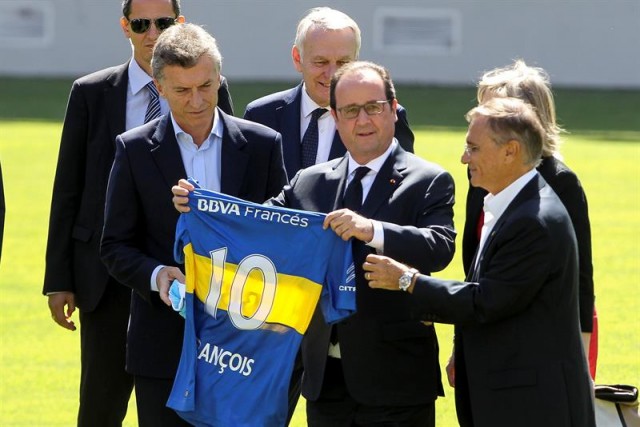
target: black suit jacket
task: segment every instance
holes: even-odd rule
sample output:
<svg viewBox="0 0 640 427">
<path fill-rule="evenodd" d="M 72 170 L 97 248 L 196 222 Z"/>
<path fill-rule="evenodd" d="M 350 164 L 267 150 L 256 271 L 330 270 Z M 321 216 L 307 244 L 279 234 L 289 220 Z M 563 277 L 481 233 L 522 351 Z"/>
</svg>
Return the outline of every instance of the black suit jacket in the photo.
<svg viewBox="0 0 640 427">
<path fill-rule="evenodd" d="M 556 193 L 568 212 L 577 238 L 579 257 L 579 294 L 581 331 L 586 332 L 591 332 L 593 328 L 594 292 L 590 222 L 586 196 L 581 184 L 575 173 L 562 162 L 554 157 L 544 157 L 537 170 Z M 463 264 L 465 273 L 469 272 L 472 259 L 479 243 L 477 228 L 477 223 L 483 208 L 484 201 L 487 191 L 481 188 L 470 186 L 467 194 L 466 213 L 462 249 Z"/>
<path fill-rule="evenodd" d="M 247 105 L 244 118 L 270 127 L 281 133 L 283 138 L 283 149 L 285 165 L 289 177 L 293 177 L 301 168 L 301 143 L 302 137 L 300 133 L 300 116 L 303 85 L 302 83 L 294 88 L 265 96 L 254 101 Z M 406 151 L 413 152 L 414 135 L 408 125 L 406 110 L 399 105 L 397 111 L 398 119 L 396 123 L 395 135 L 401 145 Z M 336 131 L 330 151 L 329 160 L 342 157 L 346 153 L 346 149 L 337 131 Z"/>
<path fill-rule="evenodd" d="M 43 293 L 67 291 L 74 293 L 76 305 L 86 312 L 93 311 L 103 295 L 109 276 L 99 257 L 99 246 L 104 220 L 105 195 L 109 173 L 114 158 L 116 136 L 125 131 L 128 82 L 128 63 L 105 69 L 80 78 L 73 83 L 69 98 L 63 126 L 50 214 Z M 232 106 L 226 82 L 224 78 L 219 93 L 219 104 L 228 109 Z"/>
<path fill-rule="evenodd" d="M 186 175 L 171 119 L 168 115 L 116 137 L 117 150 L 108 185 L 104 230 L 101 247 L 102 258 L 109 271 L 117 280 L 134 289 L 127 345 L 127 371 L 137 375 L 161 378 L 174 378 L 181 350 L 184 323 L 181 317 L 159 299 L 158 293 L 150 291 L 150 281 L 153 270 L 159 265 L 177 266 L 173 254 L 176 224 L 179 216 L 171 201 L 171 187 Z M 280 135 L 267 127 L 230 116 L 218 110 L 224 128 L 222 146 L 221 192 L 255 202 L 261 202 L 278 193 L 287 182 L 282 156 Z"/>
<path fill-rule="evenodd" d="M 366 256 L 374 250 L 354 240 L 354 260 L 356 268 L 357 314 L 337 325 L 346 384 L 352 396 L 362 404 L 402 406 L 433 402 L 442 389 L 438 359 L 438 346 L 434 327 L 423 324 L 408 294 L 371 289 L 365 281 L 362 266 Z M 454 183 L 451 175 L 439 166 L 421 159 L 397 146 L 378 173 L 361 210 L 363 216 L 381 221 L 384 231 L 384 254 L 427 272 L 440 271 L 448 265 L 454 254 L 455 232 L 453 226 Z M 348 164 L 347 156 L 303 169 L 271 204 L 326 213 L 342 207 Z M 317 399 L 321 390 L 330 337 L 330 327 L 325 323 L 320 311 L 316 310 L 302 344 L 304 371 L 302 393 L 309 400 Z"/>
<path fill-rule="evenodd" d="M 419 276 L 412 295 L 428 318 L 456 324 L 455 343 L 456 390 L 457 413 L 462 426 L 486 427 L 531 426 L 595 426 L 589 374 L 583 350 L 578 319 L 578 266 L 575 234 L 567 211 L 551 188 L 538 174 L 520 192 L 497 221 L 486 241 L 485 248 L 464 282 Z"/>
</svg>

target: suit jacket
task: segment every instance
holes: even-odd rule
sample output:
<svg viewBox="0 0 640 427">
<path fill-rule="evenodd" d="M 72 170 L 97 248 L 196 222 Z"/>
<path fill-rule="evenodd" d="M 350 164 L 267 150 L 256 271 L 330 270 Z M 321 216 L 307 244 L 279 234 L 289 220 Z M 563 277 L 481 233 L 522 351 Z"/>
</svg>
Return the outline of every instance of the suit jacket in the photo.
<svg viewBox="0 0 640 427">
<path fill-rule="evenodd" d="M 562 162 L 554 157 L 544 157 L 537 170 L 556 193 L 568 212 L 577 238 L 579 258 L 579 300 L 581 328 L 583 332 L 591 332 L 593 328 L 594 292 L 592 256 L 590 223 L 586 196 L 579 180 L 573 171 Z M 479 242 L 477 230 L 477 223 L 483 208 L 484 201 L 487 191 L 481 188 L 470 186 L 467 194 L 466 213 L 466 218 L 463 237 L 462 254 L 465 273 L 469 272 L 471 262 Z"/>
<path fill-rule="evenodd" d="M 438 346 L 434 327 L 422 324 L 409 294 L 371 289 L 365 281 L 362 266 L 366 256 L 374 250 L 354 240 L 354 261 L 356 268 L 357 314 L 337 325 L 346 385 L 354 398 L 362 404 L 404 406 L 433 402 L 442 391 L 438 358 Z M 360 212 L 363 216 L 381 221 L 384 231 L 384 254 L 414 266 L 424 272 L 440 271 L 449 264 L 454 254 L 455 234 L 453 225 L 454 183 L 451 175 L 439 166 L 421 159 L 397 146 L 378 173 Z M 325 163 L 318 164 L 302 170 L 272 203 L 280 206 L 326 213 L 342 207 L 349 158 L 345 157 Z M 308 400 L 317 400 L 322 387 L 331 329 L 325 322 L 320 311 L 316 310 L 302 344 L 304 370 L 302 393 Z"/>
<path fill-rule="evenodd" d="M 161 118 L 118 136 L 116 142 L 117 150 L 108 185 L 104 230 L 101 247 L 102 258 L 109 271 L 115 278 L 135 291 L 132 297 L 130 322 L 127 341 L 127 371 L 133 374 L 158 378 L 174 378 L 181 350 L 184 323 L 181 317 L 160 300 L 158 293 L 150 291 L 150 280 L 153 270 L 159 265 L 177 266 L 173 253 L 176 225 L 179 215 L 171 202 L 171 187 L 186 175 L 170 115 Z M 255 202 L 261 202 L 278 193 L 287 181 L 282 158 L 280 135 L 267 127 L 230 116 L 218 110 L 224 128 L 222 144 L 221 192 Z"/>
<path fill-rule="evenodd" d="M 541 176 L 537 175 L 520 192 L 497 221 L 486 242 L 485 248 L 464 283 L 419 275 L 413 293 L 414 298 L 422 307 L 425 317 L 456 324 L 455 340 L 456 396 L 458 418 L 462 426 L 487 427 L 514 426 L 595 426 L 589 374 L 582 347 L 578 317 L 578 268 L 576 240 L 569 215 L 557 196 Z"/>
<path fill-rule="evenodd" d="M 276 130 L 282 134 L 284 159 L 287 172 L 289 177 L 293 177 L 301 167 L 301 151 L 300 116 L 303 85 L 302 83 L 294 88 L 262 97 L 248 104 L 244 115 L 245 119 L 257 122 Z M 402 106 L 398 106 L 398 119 L 396 126 L 395 135 L 401 145 L 406 151 L 413 152 L 414 136 L 408 125 L 406 110 Z M 336 131 L 330 151 L 329 160 L 342 157 L 346 153 L 346 149 L 337 131 Z"/>
<path fill-rule="evenodd" d="M 64 121 L 52 198 L 43 293 L 67 291 L 75 293 L 75 304 L 85 312 L 93 311 L 98 304 L 105 290 L 109 276 L 99 257 L 99 246 L 104 220 L 105 195 L 109 173 L 114 158 L 116 136 L 125 131 L 128 84 L 128 63 L 102 70 L 76 80 L 71 89 Z M 219 92 L 220 103 L 228 109 L 232 106 L 225 79 Z"/>
</svg>

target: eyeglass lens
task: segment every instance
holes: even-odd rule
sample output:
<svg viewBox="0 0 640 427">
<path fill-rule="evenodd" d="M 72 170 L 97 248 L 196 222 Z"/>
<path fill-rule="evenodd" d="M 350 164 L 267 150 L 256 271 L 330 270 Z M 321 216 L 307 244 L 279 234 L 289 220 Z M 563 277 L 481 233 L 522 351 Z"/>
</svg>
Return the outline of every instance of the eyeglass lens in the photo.
<svg viewBox="0 0 640 427">
<path fill-rule="evenodd" d="M 376 115 L 381 114 L 387 101 L 376 101 L 360 105 L 352 105 L 341 108 L 340 110 L 343 116 L 348 119 L 352 119 L 356 117 L 360 114 L 360 110 L 364 109 L 367 115 Z"/>
<path fill-rule="evenodd" d="M 149 30 L 152 20 L 147 18 L 136 18 L 129 21 L 133 32 L 140 34 L 144 33 Z M 153 20 L 157 30 L 161 32 L 165 30 L 171 26 L 175 24 L 175 18 L 169 17 L 161 17 Z"/>
</svg>

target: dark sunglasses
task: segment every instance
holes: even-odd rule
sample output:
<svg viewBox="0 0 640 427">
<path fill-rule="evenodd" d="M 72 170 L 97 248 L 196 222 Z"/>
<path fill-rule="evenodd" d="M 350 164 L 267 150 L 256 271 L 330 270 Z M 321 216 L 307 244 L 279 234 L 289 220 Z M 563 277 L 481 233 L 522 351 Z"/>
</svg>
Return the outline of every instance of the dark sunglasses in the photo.
<svg viewBox="0 0 640 427">
<path fill-rule="evenodd" d="M 168 17 L 162 17 L 157 19 L 139 18 L 129 20 L 130 25 L 133 32 L 140 34 L 147 32 L 151 25 L 152 20 L 160 33 L 176 23 L 176 18 Z"/>
</svg>

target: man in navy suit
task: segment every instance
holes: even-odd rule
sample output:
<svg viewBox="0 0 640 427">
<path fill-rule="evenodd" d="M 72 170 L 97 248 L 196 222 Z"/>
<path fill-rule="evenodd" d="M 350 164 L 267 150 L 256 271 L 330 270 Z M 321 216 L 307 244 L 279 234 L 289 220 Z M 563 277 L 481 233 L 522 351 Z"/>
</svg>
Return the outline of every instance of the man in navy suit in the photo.
<svg viewBox="0 0 640 427">
<path fill-rule="evenodd" d="M 465 282 L 432 278 L 387 257 L 370 255 L 364 267 L 370 287 L 406 291 L 389 293 L 388 299 L 399 293 L 412 295 L 415 308 L 425 319 L 455 324 L 456 409 L 460 425 L 464 427 L 553 426 L 595 426 L 591 383 L 581 340 L 578 309 L 578 259 L 576 238 L 570 217 L 560 199 L 535 168 L 540 161 L 545 133 L 532 107 L 517 98 L 494 98 L 467 113 L 470 124 L 462 162 L 468 165 L 471 184 L 489 191 L 483 202 L 485 215 L 480 242 Z"/>
<path fill-rule="evenodd" d="M 43 292 L 47 297 L 52 319 L 67 331 L 77 329 L 71 315 L 79 308 L 80 321 L 81 365 L 78 426 L 120 426 L 125 417 L 134 379 L 125 370 L 125 350 L 131 291 L 109 275 L 99 257 L 99 243 L 102 232 L 106 186 L 115 151 L 115 139 L 118 134 L 143 124 L 150 96 L 147 84 L 152 82 L 150 61 L 154 45 L 164 26 L 183 22 L 179 0 L 123 0 L 120 25 L 132 48 L 132 58 L 124 64 L 98 71 L 76 80 L 71 89 L 60 142 L 60 151 L 53 190 Z M 226 82 L 220 86 L 218 106 L 229 113 L 233 113 Z M 160 113 L 166 113 L 169 107 L 161 100 Z"/>
<path fill-rule="evenodd" d="M 309 166 L 303 163 L 302 153 L 303 137 L 312 121 L 312 113 L 319 108 L 325 109 L 317 121 L 319 141 L 311 164 L 319 163 L 341 157 L 345 154 L 346 149 L 336 128 L 335 121 L 329 111 L 329 88 L 332 75 L 340 66 L 358 59 L 361 42 L 361 34 L 358 25 L 347 15 L 337 10 L 326 7 L 319 7 L 310 10 L 298 24 L 295 42 L 291 52 L 293 63 L 297 71 L 302 74 L 303 81 L 294 88 L 265 96 L 248 104 L 244 117 L 270 127 L 281 133 L 283 138 L 283 154 L 288 175 L 291 179 L 299 169 Z M 409 127 L 405 109 L 399 106 L 394 134 L 405 151 L 413 152 L 414 135 Z"/>
<path fill-rule="evenodd" d="M 214 38 L 200 27 L 190 24 L 170 27 L 159 36 L 152 58 L 153 76 L 159 92 L 168 102 L 171 113 L 118 136 L 116 140 L 116 154 L 108 185 L 103 236 L 101 246 L 102 259 L 113 277 L 133 290 L 130 321 L 127 339 L 127 371 L 134 375 L 140 426 L 171 426 L 187 424 L 165 406 L 173 383 L 181 351 L 184 322 L 171 308 L 167 292 L 173 278 L 184 282 L 184 275 L 172 256 L 178 215 L 167 196 L 173 183 L 189 175 L 198 180 L 204 187 L 255 202 L 262 202 L 277 193 L 287 181 L 282 156 L 280 135 L 267 127 L 227 115 L 216 107 L 220 79 L 221 57 Z"/>
<path fill-rule="evenodd" d="M 302 343 L 303 366 L 302 393 L 307 400 L 308 426 L 396 425 L 429 427 L 435 425 L 435 399 L 443 393 L 438 358 L 438 343 L 433 325 L 423 321 L 408 294 L 391 294 L 367 287 L 362 268 L 366 255 L 375 252 L 391 256 L 427 272 L 440 271 L 448 265 L 454 254 L 455 234 L 453 226 L 454 184 L 451 175 L 439 166 L 406 152 L 394 137 L 397 102 L 392 81 L 384 68 L 369 62 L 351 62 L 338 70 L 331 79 L 331 112 L 348 152 L 344 157 L 302 169 L 271 203 L 289 208 L 328 213 L 324 225 L 346 240 L 352 238 L 355 265 L 357 314 L 332 327 L 326 323 L 319 309 L 315 312 Z M 173 188 L 174 202 L 178 211 L 189 211 L 184 205 L 192 186 L 184 180 Z"/>
</svg>

